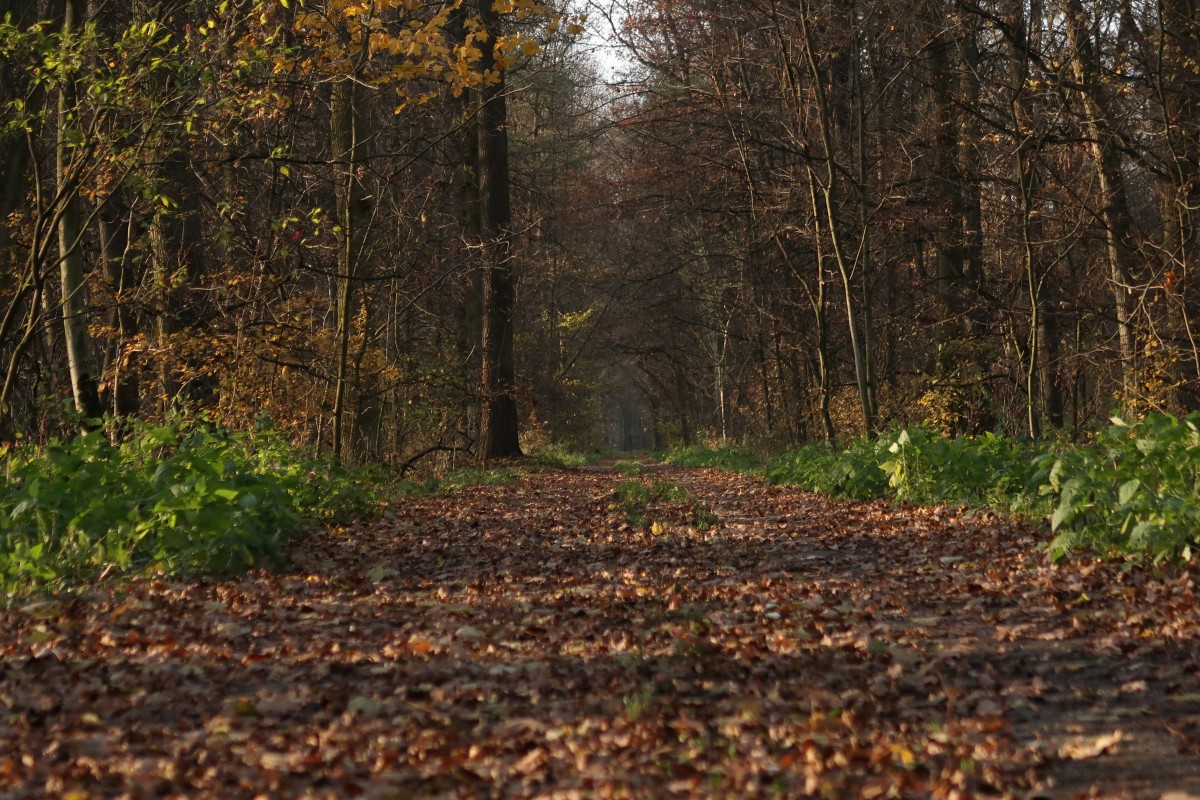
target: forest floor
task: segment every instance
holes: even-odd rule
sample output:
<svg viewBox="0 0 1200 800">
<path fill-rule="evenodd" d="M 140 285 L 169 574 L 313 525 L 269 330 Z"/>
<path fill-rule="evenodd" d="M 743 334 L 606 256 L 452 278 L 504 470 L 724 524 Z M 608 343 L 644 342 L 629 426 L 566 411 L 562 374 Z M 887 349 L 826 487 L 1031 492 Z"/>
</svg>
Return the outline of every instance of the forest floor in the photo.
<svg viewBox="0 0 1200 800">
<path fill-rule="evenodd" d="M 284 567 L 231 581 L 170 582 L 149 580 L 0 612 L 0 798 L 197 797 L 554 797 L 1184 797 L 1200 795 L 1200 618 L 1193 572 L 1129 568 L 1083 558 L 1053 566 L 1037 548 L 1039 533 L 985 512 L 840 502 L 715 471 L 650 466 L 642 478 L 675 480 L 709 505 L 720 525 L 701 532 L 673 522 L 667 505 L 649 529 L 629 524 L 612 499 L 621 474 L 604 467 L 529 473 L 510 486 L 485 486 L 402 502 L 386 517 L 296 542 Z"/>
</svg>

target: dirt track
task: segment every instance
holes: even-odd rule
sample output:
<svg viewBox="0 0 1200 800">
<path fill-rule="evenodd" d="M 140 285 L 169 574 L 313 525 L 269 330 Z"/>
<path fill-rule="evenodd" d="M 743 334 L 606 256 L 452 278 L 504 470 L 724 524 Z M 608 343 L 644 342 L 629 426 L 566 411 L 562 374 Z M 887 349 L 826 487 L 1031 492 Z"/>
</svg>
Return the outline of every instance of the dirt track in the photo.
<svg viewBox="0 0 1200 800">
<path fill-rule="evenodd" d="M 702 532 L 674 522 L 668 506 L 650 529 L 629 525 L 611 499 L 620 474 L 601 468 L 530 474 L 517 483 L 407 501 L 383 519 L 296 545 L 289 569 L 229 582 L 155 583 L 0 612 L 0 797 L 599 797 L 972 797 L 1182 797 L 1200 794 L 1200 624 L 1191 573 L 1153 574 L 1083 561 L 1055 567 L 1036 548 L 1036 534 L 985 515 L 836 502 L 716 472 L 655 467 L 642 480 L 675 480 L 710 506 L 722 525 Z"/>
</svg>

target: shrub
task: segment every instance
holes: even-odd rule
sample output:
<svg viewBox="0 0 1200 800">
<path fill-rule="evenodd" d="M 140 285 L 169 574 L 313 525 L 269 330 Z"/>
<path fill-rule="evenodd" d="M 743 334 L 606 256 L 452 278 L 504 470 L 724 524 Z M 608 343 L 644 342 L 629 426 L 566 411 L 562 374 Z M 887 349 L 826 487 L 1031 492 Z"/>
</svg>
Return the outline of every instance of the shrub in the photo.
<svg viewBox="0 0 1200 800">
<path fill-rule="evenodd" d="M 864 500 L 886 496 L 888 492 L 888 477 L 878 466 L 883 461 L 882 441 L 861 438 L 844 451 L 837 451 L 825 445 L 813 444 L 777 457 L 768 463 L 766 472 L 769 480 L 778 484 L 798 486 L 807 490 L 827 494 L 835 498 Z"/>
<path fill-rule="evenodd" d="M 1057 559 L 1073 548 L 1087 548 L 1104 553 L 1146 555 L 1157 561 L 1191 559 L 1200 542 L 1200 412 L 1181 419 L 1168 415 L 1153 415 L 1134 425 L 1117 417 L 1085 447 L 1063 447 L 1053 442 L 1035 442 L 991 434 L 975 437 L 950 437 L 925 427 L 906 428 L 856 442 L 841 453 L 816 444 L 773 459 L 766 470 L 770 480 L 849 499 L 885 497 L 911 502 L 983 505 L 1048 516 L 1054 536 L 1048 547 Z"/>
<path fill-rule="evenodd" d="M 1073 547 L 1087 547 L 1103 551 L 1148 555 L 1156 561 L 1180 559 L 1190 560 L 1200 540 L 1200 414 L 1194 413 L 1181 420 L 1171 415 L 1152 415 L 1136 425 L 1115 417 L 1110 427 L 1098 434 L 1090 446 L 1066 451 L 1052 459 L 1041 491 L 1056 502 L 1050 522 L 1056 535 L 1049 546 L 1054 557 L 1060 557 Z"/>
<path fill-rule="evenodd" d="M 0 481 L 0 586 L 9 594 L 40 588 L 57 589 L 100 575 L 151 568 L 175 574 L 197 572 L 234 573 L 278 552 L 290 533 L 309 522 L 338 520 L 366 509 L 372 497 L 358 476 L 327 462 L 304 457 L 274 431 L 267 429 L 236 435 L 205 423 L 176 420 L 161 424 L 131 423 L 118 445 L 111 444 L 99 430 L 41 448 L 20 448 L 4 453 L 4 471 Z"/>
<path fill-rule="evenodd" d="M 516 481 L 518 473 L 508 468 L 483 469 L 475 467 L 467 467 L 454 470 L 434 482 L 427 488 L 448 491 L 455 491 L 472 486 L 495 485 L 510 485 Z"/>
<path fill-rule="evenodd" d="M 640 474 L 643 465 L 639 462 L 626 460 L 622 460 L 614 463 L 614 469 L 626 477 L 635 477 Z"/>
</svg>

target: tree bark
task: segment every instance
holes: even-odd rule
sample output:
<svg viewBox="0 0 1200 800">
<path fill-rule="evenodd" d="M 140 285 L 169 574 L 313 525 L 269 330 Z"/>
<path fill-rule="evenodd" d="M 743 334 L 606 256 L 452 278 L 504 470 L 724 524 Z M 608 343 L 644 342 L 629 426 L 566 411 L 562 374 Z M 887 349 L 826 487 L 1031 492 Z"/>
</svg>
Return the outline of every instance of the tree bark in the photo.
<svg viewBox="0 0 1200 800">
<path fill-rule="evenodd" d="M 481 227 L 485 252 L 484 305 L 481 380 L 484 402 L 482 459 L 487 460 L 521 455 L 518 418 L 515 396 L 515 355 L 513 317 L 515 302 L 515 283 L 512 271 L 512 241 L 507 106 L 504 73 L 497 67 L 494 48 L 500 33 L 500 20 L 491 0 L 478 0 L 479 17 L 488 34 L 480 66 L 485 77 L 481 95 L 479 138 L 480 193 L 482 201 Z"/>
<path fill-rule="evenodd" d="M 366 231 L 369 203 L 361 172 L 364 168 L 366 123 L 356 82 L 350 77 L 333 84 L 331 100 L 331 126 L 333 154 L 339 172 L 336 190 L 339 227 L 337 261 L 337 354 L 333 419 L 333 435 L 332 450 L 335 457 L 342 458 L 346 437 L 346 409 L 351 369 L 349 347 L 356 311 L 356 284 L 366 242 Z"/>
<path fill-rule="evenodd" d="M 63 195 L 64 209 L 58 224 L 58 233 L 62 320 L 68 363 L 70 382 L 76 411 L 83 417 L 85 429 L 104 414 L 99 400 L 91 339 L 88 331 L 86 312 L 87 291 L 81 247 L 82 235 L 82 204 L 77 183 L 78 176 L 73 174 L 70 153 L 73 128 L 78 122 L 74 115 L 78 87 L 68 80 L 59 91 L 57 120 L 56 173 L 59 193 Z M 69 48 L 77 30 L 85 23 L 86 0 L 66 0 L 62 28 L 63 43 Z"/>
<path fill-rule="evenodd" d="M 1140 391 L 1137 362 L 1137 348 L 1131 295 L 1133 268 L 1131 239 L 1133 224 L 1126 197 L 1119 142 L 1104 99 L 1088 22 L 1080 0 L 1060 0 L 1066 19 L 1066 32 L 1072 52 L 1072 70 L 1083 108 L 1082 126 L 1088 139 L 1088 150 L 1094 165 L 1101 204 L 1099 215 L 1104 232 L 1110 286 L 1114 299 L 1121 373 L 1122 403 L 1128 407 L 1135 401 Z"/>
</svg>

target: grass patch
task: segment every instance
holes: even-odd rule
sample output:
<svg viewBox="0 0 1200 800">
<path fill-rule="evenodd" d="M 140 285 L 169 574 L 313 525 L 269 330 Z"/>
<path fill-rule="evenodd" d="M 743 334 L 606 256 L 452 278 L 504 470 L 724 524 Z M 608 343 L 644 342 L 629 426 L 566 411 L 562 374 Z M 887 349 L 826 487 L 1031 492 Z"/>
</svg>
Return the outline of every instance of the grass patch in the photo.
<svg viewBox="0 0 1200 800">
<path fill-rule="evenodd" d="M 600 453 L 582 453 L 570 450 L 561 445 L 555 444 L 547 444 L 532 449 L 525 460 L 529 465 L 540 467 L 553 468 L 576 469 L 594 464 L 600 457 Z"/>
<path fill-rule="evenodd" d="M 519 476 L 519 472 L 509 468 L 496 468 L 484 469 L 473 467 L 467 467 L 454 470 L 439 478 L 434 478 L 425 486 L 430 492 L 439 490 L 451 492 L 474 486 L 501 485 L 513 485 Z"/>
<path fill-rule="evenodd" d="M 718 526 L 720 520 L 703 501 L 674 481 L 662 480 L 653 482 L 638 480 L 629 480 L 618 484 L 614 491 L 614 503 L 631 525 L 651 529 L 675 523 L 689 525 L 697 529 L 706 529 Z"/>
<path fill-rule="evenodd" d="M 643 466 L 640 462 L 627 460 L 622 460 L 614 463 L 613 467 L 618 472 L 625 477 L 630 478 L 634 478 L 641 474 Z"/>
<path fill-rule="evenodd" d="M 763 458 L 753 450 L 729 446 L 713 447 L 702 445 L 694 445 L 671 450 L 662 457 L 664 462 L 683 467 L 702 467 L 715 468 L 735 472 L 752 472 L 762 467 Z"/>
</svg>

